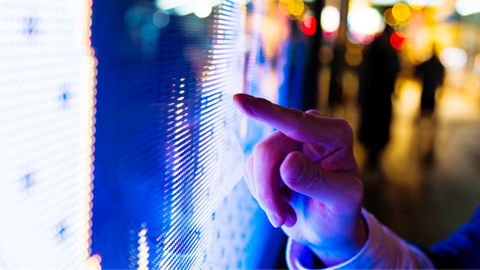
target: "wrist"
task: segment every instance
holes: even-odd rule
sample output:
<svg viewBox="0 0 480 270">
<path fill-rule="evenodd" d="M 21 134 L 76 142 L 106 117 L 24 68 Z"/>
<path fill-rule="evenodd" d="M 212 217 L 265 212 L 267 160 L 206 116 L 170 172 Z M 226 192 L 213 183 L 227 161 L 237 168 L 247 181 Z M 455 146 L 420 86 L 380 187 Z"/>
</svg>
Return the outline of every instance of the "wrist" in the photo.
<svg viewBox="0 0 480 270">
<path fill-rule="evenodd" d="M 368 230 L 365 222 L 363 218 L 364 217 L 360 217 L 358 223 L 355 227 L 351 236 L 341 240 L 337 239 L 330 244 L 324 245 L 321 247 L 314 245 L 307 245 L 316 256 L 328 267 L 340 264 L 352 258 L 359 253 L 364 246 L 368 238 Z"/>
</svg>

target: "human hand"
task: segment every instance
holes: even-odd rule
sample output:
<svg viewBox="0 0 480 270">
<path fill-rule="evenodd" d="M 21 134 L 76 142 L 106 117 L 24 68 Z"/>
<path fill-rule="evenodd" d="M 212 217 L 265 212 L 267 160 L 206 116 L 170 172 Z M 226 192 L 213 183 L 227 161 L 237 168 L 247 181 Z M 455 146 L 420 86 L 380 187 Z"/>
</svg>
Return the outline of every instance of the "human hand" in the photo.
<svg viewBox="0 0 480 270">
<path fill-rule="evenodd" d="M 358 168 L 353 155 L 353 133 L 347 122 L 340 119 L 324 117 L 314 110 L 305 113 L 297 110 L 285 108 L 267 101 L 244 94 L 236 94 L 233 101 L 244 113 L 277 129 L 273 134 L 256 145 L 252 154 L 247 161 L 245 169 L 245 177 L 247 185 L 275 228 L 281 226 L 287 235 L 296 241 L 307 246 L 328 266 L 340 263 L 354 256 L 363 246 L 367 238 L 366 228 L 361 215 L 363 196 L 363 189 Z"/>
</svg>

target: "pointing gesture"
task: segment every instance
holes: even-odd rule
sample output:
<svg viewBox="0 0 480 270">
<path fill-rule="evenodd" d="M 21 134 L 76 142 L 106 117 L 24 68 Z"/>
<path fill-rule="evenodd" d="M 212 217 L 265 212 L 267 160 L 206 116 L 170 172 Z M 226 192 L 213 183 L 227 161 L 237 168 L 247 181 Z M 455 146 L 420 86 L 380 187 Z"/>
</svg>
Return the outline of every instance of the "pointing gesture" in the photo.
<svg viewBox="0 0 480 270">
<path fill-rule="evenodd" d="M 363 189 L 358 168 L 353 155 L 353 136 L 351 128 L 345 120 L 323 117 L 317 112 L 312 110 L 305 113 L 297 110 L 285 108 L 265 100 L 242 94 L 236 94 L 233 101 L 244 113 L 279 130 L 256 145 L 252 155 L 247 161 L 245 171 L 246 182 L 251 192 L 267 215 L 273 226 L 277 227 L 281 226 L 286 233 L 295 240 L 308 246 L 328 266 L 347 260 L 360 250 L 366 240 L 366 232 L 365 225 L 361 217 L 361 209 L 363 197 Z"/>
</svg>

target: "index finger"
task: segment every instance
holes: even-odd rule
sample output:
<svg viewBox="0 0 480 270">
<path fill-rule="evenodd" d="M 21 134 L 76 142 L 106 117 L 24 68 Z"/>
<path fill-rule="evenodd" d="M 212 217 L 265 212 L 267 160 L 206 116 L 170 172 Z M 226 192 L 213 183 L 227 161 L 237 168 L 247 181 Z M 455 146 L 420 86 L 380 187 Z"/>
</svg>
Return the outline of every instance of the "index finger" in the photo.
<svg viewBox="0 0 480 270">
<path fill-rule="evenodd" d="M 341 119 L 324 117 L 305 113 L 298 110 L 283 107 L 272 103 L 266 99 L 258 98 L 245 94 L 236 94 L 234 97 L 234 102 L 244 113 L 253 118 L 264 122 L 280 131 L 289 137 L 300 142 L 315 144 L 324 144 L 337 147 L 342 146 L 350 142 L 351 130 L 347 122 Z"/>
</svg>

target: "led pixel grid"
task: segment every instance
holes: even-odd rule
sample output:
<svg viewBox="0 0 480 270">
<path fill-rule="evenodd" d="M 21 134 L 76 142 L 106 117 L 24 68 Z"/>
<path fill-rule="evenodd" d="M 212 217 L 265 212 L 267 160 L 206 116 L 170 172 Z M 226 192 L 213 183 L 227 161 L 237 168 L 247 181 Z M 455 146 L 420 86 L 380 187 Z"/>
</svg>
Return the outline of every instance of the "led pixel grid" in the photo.
<svg viewBox="0 0 480 270">
<path fill-rule="evenodd" d="M 92 242 L 93 253 L 102 255 L 102 266 L 108 268 L 153 269 L 197 269 L 258 268 L 266 259 L 262 257 L 272 230 L 242 180 L 244 154 L 267 132 L 263 127 L 253 126 L 233 106 L 232 95 L 244 91 L 246 50 L 249 49 L 245 26 L 247 8 L 244 1 L 225 0 L 218 4 L 204 3 L 212 6 L 211 14 L 204 18 L 192 13 L 181 15 L 167 8 L 163 9 L 149 1 L 122 1 L 107 0 L 93 2 L 93 42 L 99 62 L 98 67 L 96 141 Z M 247 55 L 255 66 L 257 52 Z M 261 50 L 256 45 L 252 50 Z"/>
<path fill-rule="evenodd" d="M 38 268 L 43 267 L 64 269 L 69 268 L 83 268 L 89 265 L 90 247 L 91 190 L 93 156 L 95 63 L 90 45 L 91 1 L 0 0 L 0 213 L 0 269 Z"/>
</svg>

